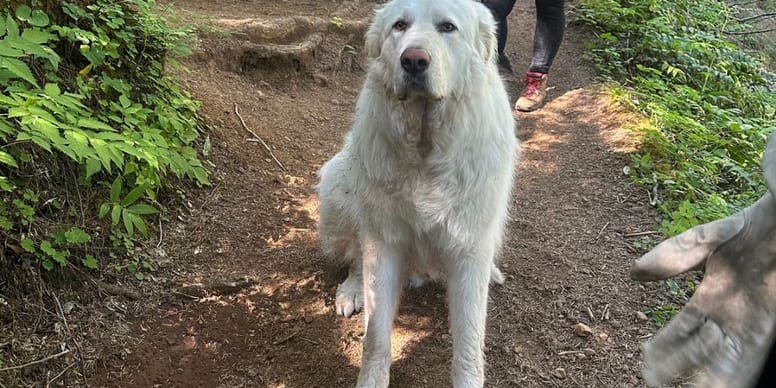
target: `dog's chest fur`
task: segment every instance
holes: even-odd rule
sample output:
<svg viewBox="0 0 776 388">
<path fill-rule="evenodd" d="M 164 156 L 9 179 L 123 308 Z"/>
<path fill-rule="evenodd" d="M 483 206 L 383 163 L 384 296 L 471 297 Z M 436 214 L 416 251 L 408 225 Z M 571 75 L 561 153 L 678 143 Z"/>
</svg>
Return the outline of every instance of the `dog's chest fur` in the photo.
<svg viewBox="0 0 776 388">
<path fill-rule="evenodd" d="M 461 186 L 469 186 L 463 181 L 465 174 L 457 170 L 463 166 L 453 162 L 461 158 L 452 158 L 445 154 L 452 152 L 447 136 L 452 131 L 451 124 L 439 119 L 443 107 L 432 107 L 423 100 L 407 102 L 399 102 L 392 111 L 394 127 L 388 128 L 382 133 L 370 135 L 376 136 L 369 141 L 382 143 L 379 148 L 384 154 L 379 158 L 380 165 L 367 165 L 368 178 L 375 180 L 366 186 L 370 189 L 362 199 L 367 210 L 380 220 L 390 218 L 415 227 L 418 234 L 427 233 L 437 225 L 443 223 L 452 210 L 453 204 L 461 202 L 460 196 L 464 194 Z M 362 147 L 362 152 L 375 152 L 374 147 Z M 370 160 L 369 155 L 363 154 L 361 160 Z"/>
</svg>

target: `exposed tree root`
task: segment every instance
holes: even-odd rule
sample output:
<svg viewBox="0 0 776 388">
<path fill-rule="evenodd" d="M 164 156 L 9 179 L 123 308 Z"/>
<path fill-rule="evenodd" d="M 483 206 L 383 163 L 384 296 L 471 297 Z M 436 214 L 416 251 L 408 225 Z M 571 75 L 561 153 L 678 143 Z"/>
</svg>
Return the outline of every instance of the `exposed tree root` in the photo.
<svg viewBox="0 0 776 388">
<path fill-rule="evenodd" d="M 315 64 L 316 54 L 327 36 L 336 34 L 348 37 L 348 42 L 361 41 L 368 25 L 366 21 L 343 20 L 339 19 L 326 20 L 321 18 L 301 16 L 293 16 L 273 19 L 220 19 L 215 21 L 216 26 L 231 32 L 225 43 L 223 38 L 212 37 L 206 39 L 201 51 L 195 55 L 201 59 L 215 59 L 223 62 L 224 66 L 230 71 L 243 72 L 258 68 L 292 68 L 301 72 L 310 72 Z"/>
</svg>

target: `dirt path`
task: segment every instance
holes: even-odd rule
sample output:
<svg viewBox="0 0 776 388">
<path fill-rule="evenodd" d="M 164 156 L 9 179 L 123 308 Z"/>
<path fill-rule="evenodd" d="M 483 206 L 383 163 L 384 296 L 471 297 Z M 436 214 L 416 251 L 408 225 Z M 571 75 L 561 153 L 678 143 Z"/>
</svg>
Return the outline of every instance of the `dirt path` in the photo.
<svg viewBox="0 0 776 388">
<path fill-rule="evenodd" d="M 345 45 L 360 47 L 360 35 L 328 34 L 316 53 L 314 67 L 297 70 L 292 64 L 280 65 L 253 60 L 229 48 L 235 40 L 217 32 L 204 35 L 197 55 L 186 62 L 192 71 L 184 76 L 187 86 L 203 103 L 203 114 L 213 126 L 211 159 L 215 166 L 214 186 L 191 198 L 190 214 L 167 226 L 159 252 L 167 252 L 158 275 L 167 290 L 162 297 L 149 297 L 150 308 L 142 309 L 130 322 L 132 343 L 105 356 L 89 384 L 94 387 L 341 387 L 354 384 L 360 359 L 361 314 L 354 319 L 336 318 L 333 307 L 334 289 L 344 274 L 328 269 L 316 246 L 314 186 L 319 165 L 335 152 L 348 126 L 363 73 L 350 57 Z M 589 68 L 581 61 L 583 34 L 571 25 L 552 72 L 550 102 L 540 111 L 520 115 L 519 135 L 523 148 L 513 210 L 501 266 L 508 279 L 504 286 L 492 289 L 487 339 L 488 387 L 640 387 L 638 339 L 654 331 L 653 323 L 634 319 L 634 313 L 657 299 L 656 286 L 641 286 L 628 280 L 627 269 L 638 254 L 623 233 L 649 229 L 655 220 L 645 193 L 629 186 L 622 172 L 629 149 L 620 130 L 622 120 L 605 97 L 596 94 Z M 392 387 L 448 387 L 451 346 L 443 288 L 429 286 L 408 293 L 402 303 L 394 333 Z M 194 18 L 236 19 L 302 15 L 365 21 L 374 2 L 227 0 L 177 0 L 182 15 Z M 511 17 L 509 54 L 516 69 L 527 66 L 535 14 L 532 1 L 521 1 Z M 234 111 L 236 103 L 248 127 L 265 140 L 288 170 L 285 174 L 242 126 Z M 590 337 L 576 336 L 571 326 L 580 322 L 593 328 Z M 510 94 L 517 95 L 517 84 L 510 81 Z"/>
</svg>

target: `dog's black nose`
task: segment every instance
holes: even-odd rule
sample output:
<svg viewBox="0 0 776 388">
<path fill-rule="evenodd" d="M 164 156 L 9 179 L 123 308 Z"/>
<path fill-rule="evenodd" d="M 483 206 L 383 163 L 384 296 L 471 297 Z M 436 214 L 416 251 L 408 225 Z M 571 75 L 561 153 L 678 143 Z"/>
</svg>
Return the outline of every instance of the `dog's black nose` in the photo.
<svg viewBox="0 0 776 388">
<path fill-rule="evenodd" d="M 400 60 L 402 68 L 407 72 L 413 75 L 417 75 L 423 73 L 429 66 L 431 59 L 429 54 L 426 50 L 415 48 L 407 48 L 401 55 Z"/>
</svg>

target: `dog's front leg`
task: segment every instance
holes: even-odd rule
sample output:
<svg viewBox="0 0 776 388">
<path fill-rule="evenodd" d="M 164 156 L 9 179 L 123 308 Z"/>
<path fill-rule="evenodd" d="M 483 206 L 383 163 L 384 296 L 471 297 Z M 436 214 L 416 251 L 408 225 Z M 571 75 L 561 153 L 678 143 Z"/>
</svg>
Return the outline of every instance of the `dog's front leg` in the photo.
<svg viewBox="0 0 776 388">
<path fill-rule="evenodd" d="M 403 287 L 404 277 L 403 255 L 398 250 L 383 243 L 365 244 L 363 273 L 365 305 L 365 331 L 363 342 L 362 364 L 357 383 L 357 388 L 379 388 L 388 387 L 391 358 L 391 335 L 392 325 Z"/>
<path fill-rule="evenodd" d="M 484 358 L 483 353 L 486 324 L 488 288 L 492 263 L 482 257 L 466 256 L 459 259 L 448 268 L 448 294 L 450 314 L 450 322 L 453 340 L 452 380 L 454 388 L 471 388 L 482 387 L 484 383 Z"/>
</svg>

